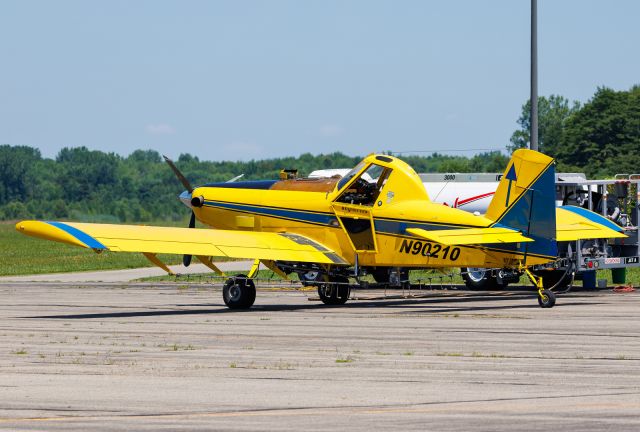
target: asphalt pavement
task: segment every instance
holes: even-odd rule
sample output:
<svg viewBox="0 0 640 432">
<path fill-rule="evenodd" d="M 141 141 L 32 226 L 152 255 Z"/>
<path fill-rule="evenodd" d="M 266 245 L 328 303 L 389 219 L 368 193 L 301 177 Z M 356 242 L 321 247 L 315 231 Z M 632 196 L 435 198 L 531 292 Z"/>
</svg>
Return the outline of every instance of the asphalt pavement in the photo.
<svg viewBox="0 0 640 432">
<path fill-rule="evenodd" d="M 219 284 L 37 283 L 23 282 L 0 282 L 0 430 L 256 430 L 310 430 L 567 431 L 640 431 L 640 294 L 618 294 L 607 291 L 576 292 L 561 296 L 553 309 L 540 309 L 532 292 L 514 291 L 487 293 L 458 290 L 424 291 L 421 298 L 381 298 L 382 292 L 355 292 L 358 298 L 341 307 L 322 306 L 313 291 L 259 289 L 255 307 L 249 311 L 228 311 L 222 303 Z"/>
<path fill-rule="evenodd" d="M 149 277 L 162 276 L 167 274 L 165 271 L 157 267 L 144 267 L 131 269 L 60 273 L 13 276 L 6 276 L 0 277 L 0 283 L 13 282 L 37 281 L 44 282 L 126 282 Z M 168 266 L 174 273 L 184 275 L 200 273 L 214 273 L 210 269 L 203 264 L 193 263 L 189 267 L 185 267 L 181 264 L 177 265 Z M 229 261 L 225 262 L 214 263 L 222 270 L 226 272 L 243 271 L 251 268 L 253 261 Z"/>
</svg>

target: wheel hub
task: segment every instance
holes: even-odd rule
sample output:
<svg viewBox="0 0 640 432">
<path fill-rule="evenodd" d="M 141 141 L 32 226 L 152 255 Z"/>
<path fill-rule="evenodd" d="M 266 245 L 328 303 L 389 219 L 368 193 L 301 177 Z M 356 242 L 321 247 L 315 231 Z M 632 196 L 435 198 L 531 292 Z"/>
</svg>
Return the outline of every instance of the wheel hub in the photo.
<svg viewBox="0 0 640 432">
<path fill-rule="evenodd" d="M 477 268 L 468 268 L 467 270 L 467 274 L 468 278 L 474 282 L 479 282 L 483 280 L 485 276 L 485 270 Z"/>
<path fill-rule="evenodd" d="M 235 284 L 231 286 L 229 290 L 230 300 L 234 301 L 238 301 L 240 299 L 241 295 L 241 287 L 237 284 Z"/>
</svg>

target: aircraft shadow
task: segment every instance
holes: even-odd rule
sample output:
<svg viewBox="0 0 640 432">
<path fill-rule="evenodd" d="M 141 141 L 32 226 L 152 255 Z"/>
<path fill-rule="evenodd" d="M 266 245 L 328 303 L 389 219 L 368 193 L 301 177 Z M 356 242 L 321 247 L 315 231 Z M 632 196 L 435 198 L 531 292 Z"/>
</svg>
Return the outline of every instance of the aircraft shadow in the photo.
<svg viewBox="0 0 640 432">
<path fill-rule="evenodd" d="M 282 305 L 269 304 L 265 305 L 259 304 L 255 305 L 249 310 L 229 310 L 224 304 L 179 304 L 178 307 L 197 307 L 210 306 L 204 309 L 174 310 L 152 310 L 117 312 L 23 316 L 18 318 L 29 319 L 91 319 L 169 316 L 232 314 L 249 314 L 259 312 L 291 312 L 309 310 L 322 311 L 329 311 L 333 309 L 350 310 L 361 310 L 366 309 L 369 313 L 376 309 L 383 311 L 389 307 L 411 308 L 407 310 L 395 310 L 394 314 L 404 314 L 408 315 L 430 313 L 448 313 L 493 311 L 539 308 L 535 295 L 520 293 L 507 295 L 472 294 L 467 296 L 448 296 L 413 298 L 363 300 L 353 300 L 344 305 L 336 306 L 323 305 L 319 301 L 306 304 Z M 574 302 L 570 300 L 571 296 L 564 296 L 559 298 L 555 307 L 564 307 L 585 304 L 585 302 Z M 518 304 L 501 305 L 494 302 L 510 301 L 521 300 Z M 484 302 L 493 302 L 494 304 L 488 305 L 476 304 Z M 587 304 L 598 304 L 601 302 L 594 301 Z M 465 306 L 469 302 L 477 303 L 473 305 Z M 417 310 L 416 306 L 426 306 Z"/>
</svg>

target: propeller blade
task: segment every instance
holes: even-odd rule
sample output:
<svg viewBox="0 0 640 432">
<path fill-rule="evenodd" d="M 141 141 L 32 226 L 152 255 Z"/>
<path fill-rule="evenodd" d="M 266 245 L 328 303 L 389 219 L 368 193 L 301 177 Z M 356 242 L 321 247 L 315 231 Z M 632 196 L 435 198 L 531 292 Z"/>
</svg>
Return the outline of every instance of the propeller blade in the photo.
<svg viewBox="0 0 640 432">
<path fill-rule="evenodd" d="M 188 255 L 186 254 L 184 255 L 183 256 L 183 265 L 187 268 L 190 264 L 192 259 L 192 255 Z M 195 218 L 195 214 L 192 210 L 189 224 L 189 228 L 194 228 L 195 226 L 196 216 Z"/>
<path fill-rule="evenodd" d="M 244 176 L 244 172 L 243 174 L 238 175 L 227 181 L 226 182 L 226 183 L 230 183 L 234 182 L 238 180 Z"/>
<path fill-rule="evenodd" d="M 193 189 L 190 183 L 179 170 L 171 159 L 170 160 L 167 156 L 163 155 L 164 158 L 166 162 L 170 167 L 176 176 L 182 184 L 188 191 L 190 194 L 193 190 Z"/>
</svg>

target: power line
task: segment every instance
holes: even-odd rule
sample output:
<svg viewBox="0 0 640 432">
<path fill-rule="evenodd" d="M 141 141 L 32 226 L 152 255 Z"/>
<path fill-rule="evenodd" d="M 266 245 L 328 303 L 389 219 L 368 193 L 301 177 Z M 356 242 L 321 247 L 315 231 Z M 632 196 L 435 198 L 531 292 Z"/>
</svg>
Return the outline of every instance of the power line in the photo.
<svg viewBox="0 0 640 432">
<path fill-rule="evenodd" d="M 505 149 L 501 148 L 471 148 L 469 149 L 446 149 L 424 150 L 414 150 L 396 151 L 392 151 L 389 153 L 396 155 L 400 154 L 417 153 L 445 153 L 456 152 L 489 151 L 499 151 L 501 152 Z"/>
</svg>

